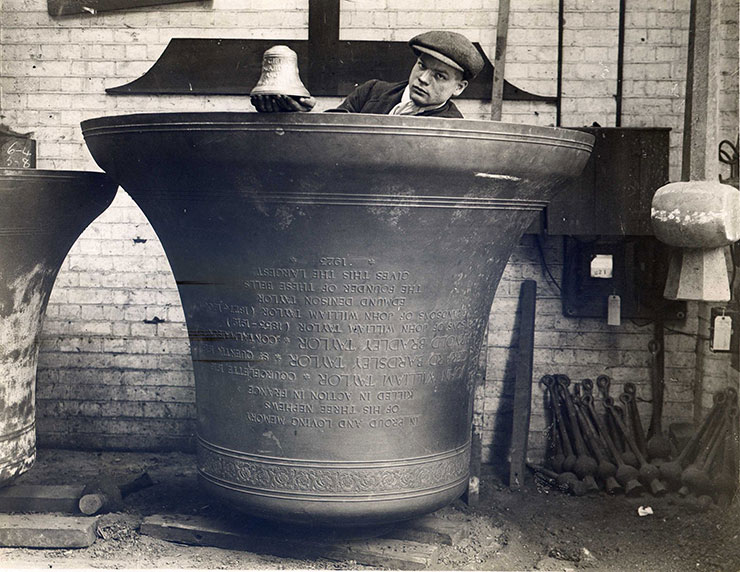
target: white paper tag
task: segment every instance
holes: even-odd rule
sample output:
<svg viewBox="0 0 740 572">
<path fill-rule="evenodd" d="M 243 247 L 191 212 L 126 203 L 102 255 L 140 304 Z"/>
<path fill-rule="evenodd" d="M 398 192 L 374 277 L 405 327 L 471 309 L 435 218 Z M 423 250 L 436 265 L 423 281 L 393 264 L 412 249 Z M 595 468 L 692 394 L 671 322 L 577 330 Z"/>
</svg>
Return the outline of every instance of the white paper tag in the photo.
<svg viewBox="0 0 740 572">
<path fill-rule="evenodd" d="M 713 326 L 712 345 L 712 351 L 730 351 L 731 347 L 732 319 L 730 316 L 720 315 L 715 317 Z"/>
<path fill-rule="evenodd" d="M 616 295 L 610 295 L 608 298 L 608 307 L 607 324 L 611 326 L 619 326 L 621 323 L 621 300 L 620 296 Z"/>
</svg>

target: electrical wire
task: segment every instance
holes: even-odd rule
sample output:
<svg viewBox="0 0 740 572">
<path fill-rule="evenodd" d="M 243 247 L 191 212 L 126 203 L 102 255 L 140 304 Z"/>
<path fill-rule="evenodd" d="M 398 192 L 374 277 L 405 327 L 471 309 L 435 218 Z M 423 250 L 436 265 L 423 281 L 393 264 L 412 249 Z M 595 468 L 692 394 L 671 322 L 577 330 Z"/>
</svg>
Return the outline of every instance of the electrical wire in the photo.
<svg viewBox="0 0 740 572">
<path fill-rule="evenodd" d="M 696 333 L 685 332 L 665 326 L 664 327 L 665 330 L 671 333 L 678 334 L 691 337 L 696 338 L 703 340 L 710 340 L 711 338 L 707 336 L 702 336 Z"/>
<path fill-rule="evenodd" d="M 562 292 L 562 288 L 552 274 L 547 264 L 543 247 L 542 242 L 542 237 L 539 233 L 536 237 L 536 243 L 541 265 L 543 272 L 550 280 L 559 292 Z"/>
<path fill-rule="evenodd" d="M 732 272 L 729 286 L 731 299 L 734 294 L 734 286 L 737 273 L 737 269 L 738 251 L 738 243 L 734 243 L 730 245 L 730 257 L 732 261 Z"/>
<path fill-rule="evenodd" d="M 707 336 L 701 336 L 695 333 L 681 331 L 664 325 L 664 329 L 668 332 L 682 335 L 703 340 L 710 340 L 711 338 Z M 645 327 L 650 325 L 654 323 L 654 320 L 648 320 L 644 323 L 640 323 L 635 319 L 630 319 L 630 323 L 631 322 L 638 327 Z"/>
</svg>

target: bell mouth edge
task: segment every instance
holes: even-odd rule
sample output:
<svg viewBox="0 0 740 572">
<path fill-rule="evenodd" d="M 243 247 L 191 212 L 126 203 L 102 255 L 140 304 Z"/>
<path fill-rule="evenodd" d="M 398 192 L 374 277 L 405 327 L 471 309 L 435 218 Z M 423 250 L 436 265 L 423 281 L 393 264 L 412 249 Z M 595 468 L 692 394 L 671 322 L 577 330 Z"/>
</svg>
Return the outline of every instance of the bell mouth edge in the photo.
<svg viewBox="0 0 740 572">
<path fill-rule="evenodd" d="M 89 179 L 95 182 L 113 185 L 113 182 L 104 171 L 84 170 L 54 169 L 30 168 L 18 168 L 2 167 L 0 170 L 0 178 L 7 179 L 13 178 L 32 179 L 44 178 L 49 180 L 54 179 L 66 180 L 71 179 Z"/>
<path fill-rule="evenodd" d="M 218 484 L 206 479 L 199 472 L 198 481 L 202 490 L 244 513 L 271 521 L 298 524 L 309 524 L 313 526 L 337 527 L 377 525 L 397 523 L 427 515 L 448 505 L 464 493 L 468 485 L 468 476 L 456 480 L 443 487 L 413 495 L 384 498 L 370 495 L 350 501 L 346 499 L 316 498 L 308 499 L 286 498 L 265 498 L 261 495 L 252 495 L 222 487 Z"/>
<path fill-rule="evenodd" d="M 310 93 L 306 90 L 301 90 L 297 89 L 294 91 L 287 90 L 289 91 L 270 89 L 261 89 L 257 88 L 251 91 L 250 96 L 261 95 L 280 95 L 292 97 L 310 97 Z"/>
<path fill-rule="evenodd" d="M 233 111 L 177 112 L 141 113 L 101 116 L 83 120 L 80 125 L 85 138 L 102 132 L 139 131 L 155 126 L 162 128 L 168 125 L 178 130 L 208 126 L 214 127 L 220 124 L 232 124 L 234 128 L 242 124 L 267 124 L 271 128 L 278 124 L 285 126 L 319 126 L 323 127 L 349 125 L 360 127 L 375 126 L 382 128 L 397 127 L 423 127 L 425 132 L 436 129 L 468 132 L 479 132 L 494 135 L 522 136 L 526 138 L 544 138 L 562 144 L 567 142 L 589 152 L 594 148 L 595 136 L 578 128 L 545 126 L 502 122 L 478 119 L 403 116 L 315 112 L 303 113 L 296 112 L 268 113 Z M 253 90 L 253 94 L 260 92 Z"/>
</svg>

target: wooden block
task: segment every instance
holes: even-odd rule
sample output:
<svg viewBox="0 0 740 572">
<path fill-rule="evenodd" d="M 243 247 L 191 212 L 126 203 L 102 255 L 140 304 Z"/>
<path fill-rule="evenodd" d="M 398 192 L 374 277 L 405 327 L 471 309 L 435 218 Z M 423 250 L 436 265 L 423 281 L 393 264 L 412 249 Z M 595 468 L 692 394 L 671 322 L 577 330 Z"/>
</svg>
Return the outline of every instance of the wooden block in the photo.
<svg viewBox="0 0 740 572">
<path fill-rule="evenodd" d="M 410 540 L 423 543 L 453 545 L 457 544 L 469 535 L 469 528 L 465 522 L 442 519 L 432 515 L 428 515 L 402 524 L 384 536 L 402 540 Z"/>
<path fill-rule="evenodd" d="M 59 512 L 73 514 L 79 514 L 78 502 L 84 489 L 84 485 L 46 485 L 19 484 L 8 486 L 0 489 L 0 512 L 6 513 L 15 512 Z"/>
<path fill-rule="evenodd" d="M 319 556 L 334 560 L 353 560 L 358 564 L 403 570 L 421 570 L 436 565 L 439 551 L 437 546 L 410 541 L 383 538 L 379 539 L 353 541 L 332 545 L 328 545 L 320 551 L 307 553 L 313 556 Z"/>
<path fill-rule="evenodd" d="M 358 564 L 408 570 L 424 569 L 437 564 L 438 547 L 411 541 L 403 541 L 394 539 L 344 540 L 328 543 L 264 534 L 257 529 L 251 530 L 246 526 L 241 528 L 216 519 L 184 515 L 153 515 L 144 519 L 140 528 L 141 533 L 168 541 L 199 546 L 211 546 L 298 558 L 324 558 L 334 560 L 353 560 Z"/>
<path fill-rule="evenodd" d="M 533 280 L 525 280 L 522 284 L 520 294 L 520 305 L 521 311 L 519 335 L 519 343 L 515 381 L 511 446 L 509 457 L 510 462 L 509 483 L 510 489 L 517 490 L 521 488 L 525 475 L 525 464 L 527 453 L 530 421 L 535 324 L 536 297 L 537 283 Z"/>
<path fill-rule="evenodd" d="M 198 546 L 211 546 L 228 549 L 255 550 L 258 545 L 254 538 L 244 534 L 234 527 L 213 519 L 202 517 L 186 515 L 154 515 L 144 518 L 140 527 L 140 533 L 169 541 Z"/>
<path fill-rule="evenodd" d="M 474 424 L 472 429 L 471 438 L 471 448 L 470 471 L 468 486 L 463 496 L 463 500 L 467 505 L 472 507 L 478 505 L 480 498 L 480 481 L 482 454 L 482 440 L 480 428 Z"/>
<path fill-rule="evenodd" d="M 55 548 L 80 548 L 89 546 L 95 541 L 96 518 L 41 514 L 19 514 L 15 515 L 0 515 L 0 547 Z"/>
</svg>

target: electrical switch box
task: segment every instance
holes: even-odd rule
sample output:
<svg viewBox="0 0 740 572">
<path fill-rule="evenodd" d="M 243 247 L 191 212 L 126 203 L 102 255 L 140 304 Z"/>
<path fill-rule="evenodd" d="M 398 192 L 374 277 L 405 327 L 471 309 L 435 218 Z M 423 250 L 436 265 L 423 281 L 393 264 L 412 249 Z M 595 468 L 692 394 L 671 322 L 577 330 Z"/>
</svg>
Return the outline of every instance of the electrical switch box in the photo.
<svg viewBox="0 0 740 572">
<path fill-rule="evenodd" d="M 577 317 L 600 318 L 612 325 L 618 325 L 628 319 L 675 321 L 684 319 L 686 315 L 686 301 L 666 300 L 663 295 L 668 268 L 670 247 L 649 236 L 603 237 L 582 238 L 565 236 L 562 287 L 563 310 L 564 316 Z"/>
<path fill-rule="evenodd" d="M 669 128 L 650 127 L 584 127 L 577 129 L 593 134 L 595 138 L 593 151 L 581 175 L 565 184 L 564 191 L 555 196 L 546 209 L 546 227 L 548 235 L 594 236 L 646 236 L 653 235 L 650 216 L 652 198 L 656 190 L 669 182 Z"/>
</svg>

